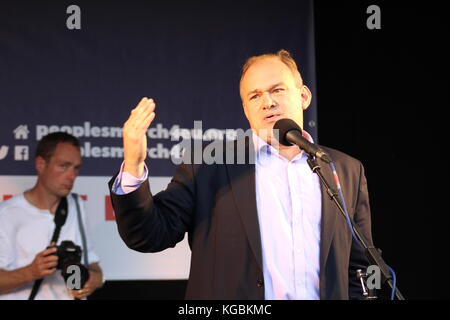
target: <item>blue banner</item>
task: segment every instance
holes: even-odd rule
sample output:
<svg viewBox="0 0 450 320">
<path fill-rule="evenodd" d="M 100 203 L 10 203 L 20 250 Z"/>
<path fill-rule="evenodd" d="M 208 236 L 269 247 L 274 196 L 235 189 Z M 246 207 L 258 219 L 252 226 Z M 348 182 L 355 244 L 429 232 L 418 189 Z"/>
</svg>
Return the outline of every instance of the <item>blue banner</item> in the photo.
<svg viewBox="0 0 450 320">
<path fill-rule="evenodd" d="M 117 171 L 123 157 L 121 129 L 130 112 L 144 95 L 157 101 L 156 118 L 148 132 L 149 142 L 148 163 L 152 165 L 151 176 L 171 176 L 174 168 L 170 155 L 177 139 L 194 127 L 194 121 L 202 121 L 204 141 L 227 133 L 226 129 L 248 129 L 239 94 L 240 68 L 248 57 L 282 49 L 290 50 L 298 64 L 305 83 L 313 92 L 313 101 L 305 116 L 305 129 L 317 140 L 314 39 L 312 1 L 299 0 L 280 3 L 213 1 L 204 2 L 120 1 L 109 2 L 77 1 L 75 7 L 68 1 L 1 2 L 0 12 L 0 175 L 34 175 L 34 151 L 38 140 L 46 134 L 55 131 L 66 131 L 80 138 L 83 157 L 83 167 L 80 174 L 86 176 L 111 176 Z"/>
</svg>

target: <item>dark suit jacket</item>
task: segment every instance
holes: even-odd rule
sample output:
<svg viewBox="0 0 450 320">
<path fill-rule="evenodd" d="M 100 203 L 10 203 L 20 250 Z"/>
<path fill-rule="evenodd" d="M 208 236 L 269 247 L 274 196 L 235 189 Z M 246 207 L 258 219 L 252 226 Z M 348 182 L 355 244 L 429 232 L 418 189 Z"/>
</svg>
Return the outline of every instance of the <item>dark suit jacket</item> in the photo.
<svg viewBox="0 0 450 320">
<path fill-rule="evenodd" d="M 124 195 L 110 193 L 120 235 L 128 247 L 139 252 L 157 252 L 174 246 L 183 239 L 186 231 L 192 252 L 190 274 L 186 294 L 186 299 L 264 299 L 264 287 L 260 233 L 257 212 L 255 185 L 255 165 L 247 162 L 255 156 L 250 150 L 245 164 L 223 164 L 201 165 L 182 164 L 177 167 L 176 172 L 166 190 L 152 196 L 150 190 L 148 180 L 134 192 Z M 355 274 L 357 269 L 365 269 L 368 263 L 363 251 L 352 239 L 351 234 L 344 218 L 324 190 L 322 190 L 322 209 L 320 255 L 320 299 L 347 299 L 354 296 L 360 296 L 362 291 Z M 371 245 L 371 228 L 368 192 L 363 167 L 359 161 L 338 151 L 323 147 L 335 162 L 349 213 L 360 231 Z M 333 178 L 329 166 L 319 160 L 325 178 L 333 186 Z M 225 153 L 236 147 L 230 143 L 226 145 Z M 115 177 L 108 183 L 111 189 Z"/>
</svg>

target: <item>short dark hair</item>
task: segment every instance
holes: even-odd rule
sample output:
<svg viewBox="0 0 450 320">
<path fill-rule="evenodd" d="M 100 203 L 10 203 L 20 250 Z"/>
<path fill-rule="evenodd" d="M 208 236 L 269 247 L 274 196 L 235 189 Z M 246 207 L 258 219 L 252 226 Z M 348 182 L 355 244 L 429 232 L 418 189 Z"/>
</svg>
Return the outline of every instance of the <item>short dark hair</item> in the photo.
<svg viewBox="0 0 450 320">
<path fill-rule="evenodd" d="M 35 158 L 40 157 L 44 158 L 48 162 L 53 155 L 58 143 L 69 143 L 78 148 L 80 148 L 80 144 L 78 139 L 72 135 L 65 132 L 55 132 L 47 135 L 42 138 L 38 143 L 35 155 Z"/>
</svg>

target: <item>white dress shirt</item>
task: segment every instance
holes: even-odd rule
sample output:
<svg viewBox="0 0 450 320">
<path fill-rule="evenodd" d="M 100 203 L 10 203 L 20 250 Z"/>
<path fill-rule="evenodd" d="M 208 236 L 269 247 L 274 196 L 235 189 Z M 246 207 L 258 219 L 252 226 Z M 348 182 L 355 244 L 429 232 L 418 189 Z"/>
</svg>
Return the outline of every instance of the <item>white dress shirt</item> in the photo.
<svg viewBox="0 0 450 320">
<path fill-rule="evenodd" d="M 253 139 L 256 151 L 255 175 L 256 181 L 256 198 L 262 245 L 264 283 L 266 299 L 320 299 L 319 289 L 320 257 L 321 192 L 319 178 L 312 171 L 307 163 L 307 154 L 302 152 L 290 161 L 279 154 L 277 150 L 254 134 Z M 303 136 L 312 142 L 310 135 L 303 131 Z"/>
</svg>

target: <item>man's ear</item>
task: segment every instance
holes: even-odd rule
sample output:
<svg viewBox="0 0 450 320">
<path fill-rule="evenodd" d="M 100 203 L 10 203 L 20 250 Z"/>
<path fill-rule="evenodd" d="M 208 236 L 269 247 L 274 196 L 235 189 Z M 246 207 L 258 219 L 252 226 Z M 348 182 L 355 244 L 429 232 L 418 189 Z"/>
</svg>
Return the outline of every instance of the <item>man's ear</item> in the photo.
<svg viewBox="0 0 450 320">
<path fill-rule="evenodd" d="M 312 94 L 308 87 L 305 85 L 303 85 L 301 89 L 301 92 L 302 110 L 306 110 L 309 106 L 311 102 L 312 98 Z"/>
<path fill-rule="evenodd" d="M 44 170 L 46 166 L 46 161 L 43 157 L 39 156 L 37 158 L 36 156 L 35 163 L 36 170 L 39 176 Z"/>
</svg>

